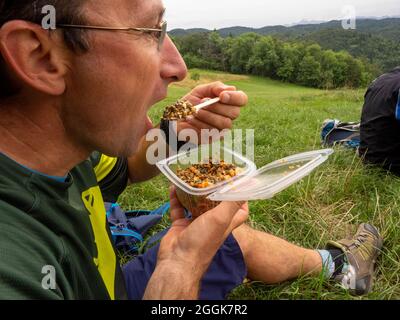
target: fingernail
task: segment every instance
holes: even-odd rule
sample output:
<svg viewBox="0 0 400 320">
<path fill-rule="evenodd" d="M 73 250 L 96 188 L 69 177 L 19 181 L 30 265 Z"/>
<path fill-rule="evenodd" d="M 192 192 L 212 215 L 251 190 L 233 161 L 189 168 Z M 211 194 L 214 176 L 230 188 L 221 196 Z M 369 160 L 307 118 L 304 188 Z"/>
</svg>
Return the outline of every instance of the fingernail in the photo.
<svg viewBox="0 0 400 320">
<path fill-rule="evenodd" d="M 229 103 L 230 99 L 230 95 L 227 93 L 223 93 L 221 97 L 221 102 L 226 104 Z"/>
<path fill-rule="evenodd" d="M 190 121 L 189 122 L 193 120 L 195 118 L 192 116 L 188 116 L 186 119 L 186 121 Z"/>
</svg>

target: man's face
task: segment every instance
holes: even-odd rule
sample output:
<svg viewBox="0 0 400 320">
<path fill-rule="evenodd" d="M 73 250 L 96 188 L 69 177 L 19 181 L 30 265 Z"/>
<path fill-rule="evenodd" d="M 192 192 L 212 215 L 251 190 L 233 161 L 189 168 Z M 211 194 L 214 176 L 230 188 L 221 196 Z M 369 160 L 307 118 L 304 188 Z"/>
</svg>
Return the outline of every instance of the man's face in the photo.
<svg viewBox="0 0 400 320">
<path fill-rule="evenodd" d="M 70 66 L 71 71 L 68 77 L 62 117 L 67 131 L 90 148 L 114 156 L 129 156 L 135 153 L 141 137 L 152 127 L 146 113 L 152 105 L 166 97 L 168 85 L 174 81 L 180 81 L 186 76 L 187 70 L 182 58 L 170 39 L 166 38 L 160 51 L 157 39 L 151 34 L 102 31 L 87 31 L 90 47 L 88 53 L 73 56 Z M 102 0 L 89 0 L 85 8 L 87 24 L 111 27 L 132 27 L 159 28 L 164 9 L 161 0 L 118 0 L 114 1 Z"/>
</svg>

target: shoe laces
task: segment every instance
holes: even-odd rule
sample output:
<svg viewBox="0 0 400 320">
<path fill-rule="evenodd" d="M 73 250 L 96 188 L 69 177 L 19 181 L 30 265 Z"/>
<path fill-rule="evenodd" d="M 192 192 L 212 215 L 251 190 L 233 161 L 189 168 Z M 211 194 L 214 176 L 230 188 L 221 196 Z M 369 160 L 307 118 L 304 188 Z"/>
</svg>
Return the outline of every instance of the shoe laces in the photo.
<svg viewBox="0 0 400 320">
<path fill-rule="evenodd" d="M 373 244 L 374 239 L 373 235 L 367 232 L 361 232 L 354 241 L 349 247 L 350 252 L 354 250 L 353 254 L 355 253 L 359 253 L 364 260 L 368 260 L 368 258 L 372 256 L 375 248 Z"/>
</svg>

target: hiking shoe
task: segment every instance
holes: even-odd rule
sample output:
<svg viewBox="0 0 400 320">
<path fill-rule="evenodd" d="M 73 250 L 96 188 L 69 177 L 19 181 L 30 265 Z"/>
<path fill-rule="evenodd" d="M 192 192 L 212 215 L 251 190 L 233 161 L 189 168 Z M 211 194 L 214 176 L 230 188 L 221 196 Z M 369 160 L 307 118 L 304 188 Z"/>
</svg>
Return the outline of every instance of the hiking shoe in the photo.
<svg viewBox="0 0 400 320">
<path fill-rule="evenodd" d="M 345 266 L 340 274 L 334 277 L 334 280 L 342 284 L 343 287 L 349 290 L 352 295 L 363 295 L 369 293 L 372 287 L 376 260 L 380 253 L 383 243 L 383 239 L 380 235 L 378 230 L 373 226 L 369 224 L 363 223 L 359 227 L 357 232 L 353 238 L 336 241 L 329 241 L 326 249 L 340 249 L 344 254 L 347 259 L 348 267 Z"/>
</svg>

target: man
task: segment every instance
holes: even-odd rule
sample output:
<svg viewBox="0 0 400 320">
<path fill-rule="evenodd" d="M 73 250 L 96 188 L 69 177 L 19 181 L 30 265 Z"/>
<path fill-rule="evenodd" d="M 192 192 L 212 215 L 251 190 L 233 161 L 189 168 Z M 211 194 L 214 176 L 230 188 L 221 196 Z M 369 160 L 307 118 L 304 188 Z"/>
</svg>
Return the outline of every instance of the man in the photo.
<svg viewBox="0 0 400 320">
<path fill-rule="evenodd" d="M 385 169 L 390 171 L 396 175 L 400 175 L 400 143 L 398 138 L 400 133 L 400 66 L 388 73 L 383 75 L 374 81 L 368 89 L 365 95 L 365 101 L 362 112 L 360 135 L 360 153 L 367 163 L 381 166 Z"/>
<path fill-rule="evenodd" d="M 191 221 L 184 218 L 182 208 L 171 189 L 171 227 L 159 245 L 126 265 L 122 273 L 110 239 L 99 181 L 107 198 L 118 197 L 129 177 L 130 182 L 144 181 L 157 174 L 157 170 L 146 162 L 145 155 L 148 146 L 143 137 L 152 126 L 147 117 L 148 109 L 166 96 L 168 85 L 185 77 L 187 71 L 184 62 L 169 37 L 165 35 L 165 26 L 162 22 L 163 8 L 160 0 L 72 1 L 1 1 L 0 51 L 1 55 L 0 146 L 0 298 L 63 299 L 117 299 L 126 298 L 169 299 L 223 298 L 246 277 L 268 283 L 276 283 L 305 274 L 319 274 L 324 270 L 327 276 L 340 280 L 356 294 L 366 294 L 371 288 L 374 264 L 383 241 L 374 227 L 363 223 L 353 239 L 330 243 L 328 250 L 317 251 L 301 248 L 271 235 L 253 230 L 244 224 L 248 216 L 248 204 L 227 202 Z M 194 88 L 186 98 L 196 103 L 205 98 L 221 97 L 221 103 L 201 113 L 178 129 L 227 128 L 239 114 L 239 108 L 247 103 L 245 93 L 219 83 Z M 40 25 L 40 8 L 46 3 L 56 6 L 58 30 L 54 31 L 44 30 Z"/>
</svg>

